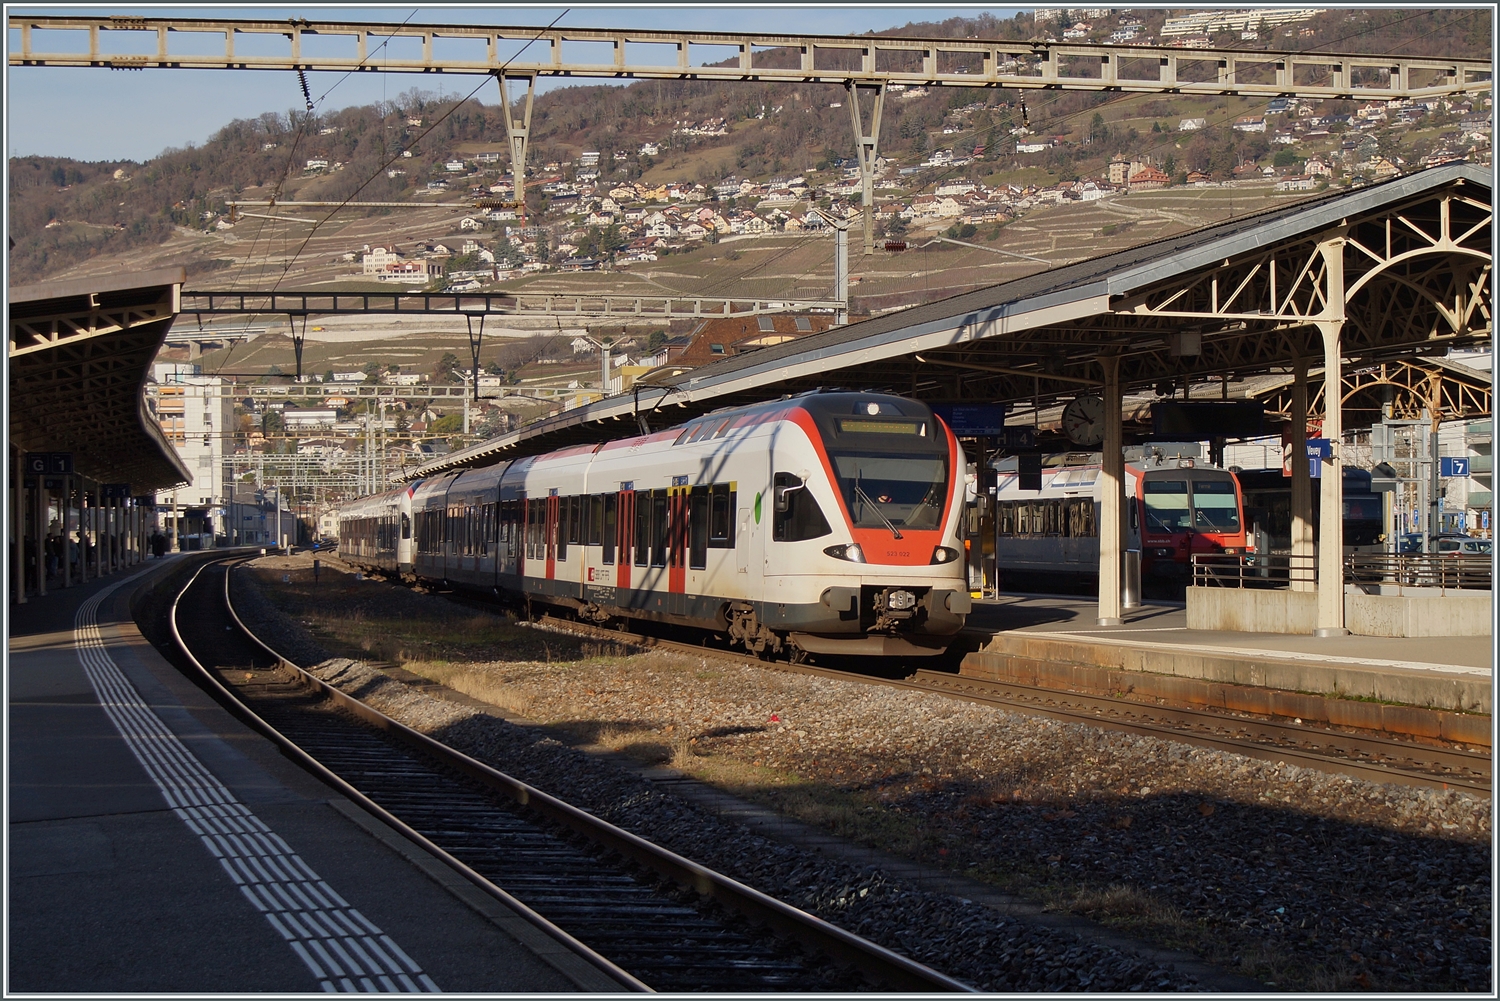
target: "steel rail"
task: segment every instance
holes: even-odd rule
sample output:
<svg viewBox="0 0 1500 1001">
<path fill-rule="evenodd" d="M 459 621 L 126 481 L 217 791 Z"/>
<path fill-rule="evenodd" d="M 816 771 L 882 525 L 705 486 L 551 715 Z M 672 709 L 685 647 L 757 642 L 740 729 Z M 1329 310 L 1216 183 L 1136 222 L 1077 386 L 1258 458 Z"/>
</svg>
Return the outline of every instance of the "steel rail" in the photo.
<svg viewBox="0 0 1500 1001">
<path fill-rule="evenodd" d="M 307 687 L 327 697 L 359 719 L 420 750 L 523 807 L 683 887 L 687 887 L 758 924 L 853 967 L 879 985 L 901 991 L 974 993 L 974 989 L 956 980 L 621 829 L 398 722 L 316 677 L 269 645 L 246 626 L 234 608 L 229 589 L 230 573 L 226 568 L 224 603 L 239 630 L 280 664 L 295 674 Z M 447 861 L 452 857 L 339 779 L 338 787 L 351 789 L 358 802 Z M 470 879 L 483 880 L 454 859 L 451 863 Z M 298 760 L 313 760 L 299 749 Z M 319 774 L 333 774 L 319 764 Z"/>
<path fill-rule="evenodd" d="M 1393 740 L 1185 708 L 1156 706 L 1143 702 L 989 681 L 920 668 L 909 680 L 875 677 L 811 665 L 756 661 L 760 665 L 774 670 L 919 691 L 1113 730 L 1201 745 L 1269 761 L 1290 761 L 1300 766 L 1372 780 L 1436 788 L 1457 788 L 1487 796 L 1491 795 L 1491 757 Z M 546 628 L 620 643 L 676 650 L 744 662 L 749 655 L 597 627 L 544 615 L 536 624 Z M 1333 750 L 1412 759 L 1416 750 L 1438 768 L 1483 774 L 1482 780 L 1461 775 L 1436 774 L 1418 769 L 1367 763 L 1331 754 L 1257 742 L 1255 736 L 1306 743 L 1314 739 Z M 1174 718 L 1188 725 L 1256 731 L 1250 739 L 1216 736 L 1179 728 L 1163 722 L 1131 722 L 1100 716 L 1104 712 Z M 1069 702 L 1070 706 L 1035 705 L 1044 699 Z M 1004 697 L 1005 693 L 1025 696 L 1028 701 Z"/>
<path fill-rule="evenodd" d="M 652 993 L 649 987 L 499 887 L 379 805 L 265 721 L 216 677 L 193 653 L 178 629 L 177 614 L 182 598 L 213 563 L 240 561 L 253 557 L 236 556 L 217 560 L 205 560 L 174 598 L 169 610 L 168 622 L 174 642 L 218 700 L 254 729 L 267 737 L 298 764 L 447 865 L 475 886 L 570 951 L 578 955 L 626 992 Z M 289 663 L 245 627 L 228 600 L 229 572 L 225 570 L 225 606 L 238 627 L 248 638 L 281 663 Z"/>
<path fill-rule="evenodd" d="M 284 20 L 12 15 L 8 62 L 20 66 L 502 74 L 508 78 L 562 77 L 696 80 L 1068 90 L 1309 98 L 1384 99 L 1429 96 L 1490 89 L 1492 66 L 1485 60 L 1150 45 L 770 33 L 760 34 L 642 30 Z M 62 52 L 38 52 L 32 35 L 35 31 L 86 33 L 86 45 Z M 222 35 L 222 49 L 215 53 L 173 51 L 170 38 L 188 34 Z M 269 55 L 235 50 L 239 35 L 286 38 L 284 52 Z M 421 56 L 406 55 L 393 47 L 372 59 L 370 40 L 395 38 L 420 41 Z M 111 33 L 132 33 L 143 42 L 135 51 L 111 52 L 100 40 Z M 437 56 L 433 46 L 469 42 L 470 59 Z M 652 46 L 664 56 L 655 62 L 631 59 L 631 46 Z M 590 61 L 567 58 L 565 46 L 586 46 L 603 56 Z M 303 43 L 332 37 L 346 40 L 345 55 L 326 55 L 329 46 Z M 768 59 L 793 65 L 756 65 L 764 50 L 779 50 Z M 1435 75 L 1439 83 L 1420 85 L 1423 73 Z M 545 50 L 541 58 L 522 59 L 534 48 Z M 704 57 L 729 65 L 693 64 Z"/>
</svg>

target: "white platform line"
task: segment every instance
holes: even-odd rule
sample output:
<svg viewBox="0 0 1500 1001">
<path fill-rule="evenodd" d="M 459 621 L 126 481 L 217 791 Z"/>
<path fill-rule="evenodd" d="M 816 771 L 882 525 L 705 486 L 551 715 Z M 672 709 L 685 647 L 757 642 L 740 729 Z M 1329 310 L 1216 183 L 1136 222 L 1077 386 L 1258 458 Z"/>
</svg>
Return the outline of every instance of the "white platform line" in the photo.
<svg viewBox="0 0 1500 1001">
<path fill-rule="evenodd" d="M 1308 661 L 1349 666 L 1417 670 L 1448 674 L 1463 674 L 1487 677 L 1493 675 L 1490 668 L 1422 662 L 1352 657 L 1268 648 L 1253 649 L 1203 644 L 1172 644 L 1155 647 L 1159 650 L 1197 654 L 1278 660 Z M 1104 630 L 1016 630 L 1007 635 L 1048 639 L 1064 639 L 1083 633 L 1096 633 Z M 1116 629 L 1108 630 L 1112 635 L 1096 637 L 1094 641 L 1119 646 L 1131 646 L 1131 633 L 1149 631 L 1144 629 Z M 1178 627 L 1165 627 L 1158 631 L 1177 631 Z"/>
<path fill-rule="evenodd" d="M 288 845 L 234 796 L 151 710 L 109 655 L 96 620 L 99 606 L 120 584 L 113 585 L 86 600 L 75 615 L 74 638 L 78 658 L 102 708 L 175 814 L 194 833 L 244 895 L 305 964 L 324 992 L 379 992 L 440 993 L 439 988 L 393 940 L 331 889 Z"/>
</svg>

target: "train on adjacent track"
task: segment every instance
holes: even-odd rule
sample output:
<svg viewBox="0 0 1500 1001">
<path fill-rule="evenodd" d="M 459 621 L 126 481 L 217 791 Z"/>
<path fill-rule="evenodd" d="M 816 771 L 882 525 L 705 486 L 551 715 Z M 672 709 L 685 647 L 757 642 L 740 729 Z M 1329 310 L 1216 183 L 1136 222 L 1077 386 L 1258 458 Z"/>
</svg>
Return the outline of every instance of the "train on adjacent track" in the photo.
<svg viewBox="0 0 1500 1001">
<path fill-rule="evenodd" d="M 593 622 L 645 619 L 713 631 L 759 655 L 926 656 L 944 652 L 972 609 L 963 553 L 966 457 L 949 427 L 920 401 L 874 393 L 816 392 L 751 406 L 714 412 L 671 429 L 451 472 L 347 503 L 339 510 L 339 556 L 352 565 L 488 595 L 531 612 L 548 606 Z"/>
<path fill-rule="evenodd" d="M 1192 556 L 1200 554 L 1236 554 L 1253 552 L 1253 540 L 1247 536 L 1241 489 L 1234 473 L 1189 459 L 1171 458 L 1125 463 L 1124 548 L 1141 552 L 1142 577 L 1185 582 L 1191 577 Z M 1099 566 L 1100 461 L 1096 452 L 1043 470 L 1041 489 L 1022 489 L 1019 474 L 1015 470 L 997 472 L 995 559 L 1000 576 L 1073 581 L 1097 578 Z"/>
</svg>

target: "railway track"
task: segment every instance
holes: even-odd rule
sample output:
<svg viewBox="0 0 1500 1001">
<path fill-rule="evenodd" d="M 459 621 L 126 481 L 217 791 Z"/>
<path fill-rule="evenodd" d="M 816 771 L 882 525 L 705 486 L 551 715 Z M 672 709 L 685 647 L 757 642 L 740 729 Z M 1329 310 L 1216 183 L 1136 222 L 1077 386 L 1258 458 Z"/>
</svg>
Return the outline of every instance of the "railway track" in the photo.
<svg viewBox="0 0 1500 1001">
<path fill-rule="evenodd" d="M 337 790 L 446 862 L 466 878 L 606 973 L 626 991 L 971 991 L 970 987 L 619 829 L 398 723 L 307 673 L 254 635 L 234 613 L 228 579 L 236 558 L 201 566 L 171 605 L 170 630 L 185 658 L 235 711 Z"/>
<path fill-rule="evenodd" d="M 921 668 L 907 678 L 878 677 L 805 664 L 757 662 L 769 669 L 915 690 L 1140 735 L 1154 736 L 1259 758 L 1368 779 L 1442 789 L 1455 788 L 1486 796 L 1491 794 L 1491 755 L 1309 724 L 1286 723 L 1240 714 L 1155 705 L 1139 701 L 970 678 Z M 546 616 L 536 623 L 541 627 L 627 644 L 631 643 L 745 662 L 747 655 L 728 650 L 639 635 Z"/>
</svg>

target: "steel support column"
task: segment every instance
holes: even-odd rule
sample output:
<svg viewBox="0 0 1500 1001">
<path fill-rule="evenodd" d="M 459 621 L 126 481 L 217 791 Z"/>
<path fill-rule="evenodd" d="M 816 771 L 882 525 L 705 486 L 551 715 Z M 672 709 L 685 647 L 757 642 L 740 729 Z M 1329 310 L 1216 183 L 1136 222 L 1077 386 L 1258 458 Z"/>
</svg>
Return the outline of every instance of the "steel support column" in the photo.
<svg viewBox="0 0 1500 1001">
<path fill-rule="evenodd" d="M 505 124 L 513 174 L 513 199 L 523 227 L 527 222 L 524 195 L 524 176 L 536 83 L 536 77 L 532 75 L 512 77 L 503 73 L 497 73 L 496 77 L 500 90 L 502 112 Z M 524 80 L 527 88 L 524 100 L 524 108 L 520 120 L 515 119 L 508 83 L 513 79 Z"/>
<path fill-rule="evenodd" d="M 35 542 L 34 551 L 37 570 L 37 596 L 46 596 L 46 560 L 45 547 L 47 506 L 44 475 L 38 474 L 36 481 L 34 513 L 35 521 Z"/>
<path fill-rule="evenodd" d="M 1326 312 L 1334 315 L 1317 323 L 1324 349 L 1324 419 L 1322 435 L 1330 444 L 1330 455 L 1322 460 L 1319 522 L 1317 623 L 1314 635 L 1325 637 L 1348 634 L 1344 622 L 1342 468 L 1342 373 L 1341 358 L 1342 336 L 1345 320 L 1346 294 L 1343 265 L 1345 237 L 1341 235 L 1320 242 L 1319 249 L 1326 268 Z"/>
<path fill-rule="evenodd" d="M 1098 359 L 1104 370 L 1103 404 L 1104 408 L 1104 430 L 1100 484 L 1098 625 L 1113 626 L 1122 624 L 1122 565 L 1124 496 L 1123 491 L 1124 469 L 1122 439 L 1122 392 L 1119 376 L 1119 356 L 1105 355 Z"/>
<path fill-rule="evenodd" d="M 852 80 L 845 82 L 855 136 L 857 157 L 860 171 L 864 233 L 864 252 L 867 256 L 873 253 L 873 207 L 874 203 L 873 182 L 886 86 L 883 82 L 873 88 L 874 92 L 870 124 L 867 133 L 859 107 L 859 92 L 862 86 Z"/>
<path fill-rule="evenodd" d="M 24 526 L 26 514 L 24 487 L 25 457 L 27 453 L 17 448 L 13 481 L 14 499 L 10 509 L 12 533 L 13 577 L 15 588 L 15 600 L 17 604 L 26 604 L 25 571 L 25 547 Z"/>
<path fill-rule="evenodd" d="M 1316 587 L 1311 573 L 1314 554 L 1312 522 L 1312 498 L 1310 469 L 1307 457 L 1308 366 L 1307 359 L 1299 354 L 1294 358 L 1293 369 L 1294 376 L 1290 427 L 1289 460 L 1291 468 L 1291 556 L 1289 572 L 1292 591 L 1312 591 Z"/>
<path fill-rule="evenodd" d="M 62 587 L 69 589 L 72 585 L 70 559 L 71 548 L 68 529 L 69 515 L 69 507 L 71 502 L 73 476 L 65 475 L 62 479 L 63 485 L 59 500 L 60 540 L 60 566 Z"/>
</svg>

